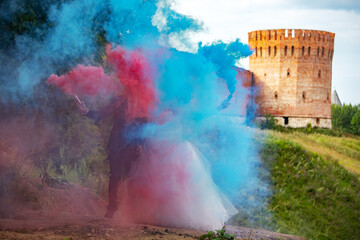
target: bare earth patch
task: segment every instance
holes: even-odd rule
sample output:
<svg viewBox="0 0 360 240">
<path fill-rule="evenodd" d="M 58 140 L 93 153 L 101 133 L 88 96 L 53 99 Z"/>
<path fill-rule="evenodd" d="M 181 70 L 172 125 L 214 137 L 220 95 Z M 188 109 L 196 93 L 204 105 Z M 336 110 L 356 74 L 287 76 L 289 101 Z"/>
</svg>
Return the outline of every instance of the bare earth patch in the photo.
<svg viewBox="0 0 360 240">
<path fill-rule="evenodd" d="M 114 220 L 110 220 L 102 218 L 90 217 L 81 217 L 59 216 L 52 218 L 49 215 L 49 218 L 42 218 L 27 221 L 23 220 L 5 219 L 0 219 L 0 239 L 18 239 L 22 240 L 29 239 L 52 239 L 56 240 L 95 239 L 133 240 L 138 239 L 142 240 L 163 239 L 197 239 L 207 232 L 196 230 L 136 224 L 125 224 Z M 227 231 L 233 233 L 240 239 L 267 240 L 300 240 L 304 238 L 261 230 L 252 229 L 235 226 L 228 226 Z"/>
<path fill-rule="evenodd" d="M 121 239 L 128 240 L 138 239 L 142 240 L 163 239 L 197 239 L 207 232 L 191 229 L 181 229 L 172 227 L 160 226 L 155 226 L 140 224 L 130 224 L 124 221 L 120 213 L 115 214 L 114 219 L 107 219 L 103 217 L 106 207 L 106 203 L 89 190 L 79 185 L 74 184 L 70 184 L 63 188 L 53 188 L 45 185 L 39 192 L 39 205 L 35 210 L 26 206 L 17 206 L 15 213 L 7 216 L 0 216 L 0 239 L 21 239 L 26 240 L 37 239 L 72 240 L 83 239 Z M 228 226 L 227 231 L 233 233 L 241 239 L 268 240 L 280 239 L 287 240 L 298 240 L 303 239 L 299 237 L 276 233 L 263 230 L 258 230 L 234 226 Z"/>
</svg>

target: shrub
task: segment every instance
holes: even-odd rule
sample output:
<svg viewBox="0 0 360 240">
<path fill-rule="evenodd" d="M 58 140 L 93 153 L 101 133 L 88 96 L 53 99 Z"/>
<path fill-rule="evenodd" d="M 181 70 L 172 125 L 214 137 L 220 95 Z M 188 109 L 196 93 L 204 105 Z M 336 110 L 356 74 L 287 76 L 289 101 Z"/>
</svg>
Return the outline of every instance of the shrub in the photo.
<svg viewBox="0 0 360 240">
<path fill-rule="evenodd" d="M 220 230 L 215 230 L 215 232 L 209 231 L 208 233 L 201 236 L 200 235 L 200 240 L 232 240 L 236 239 L 236 236 L 232 234 L 226 232 L 225 226 Z"/>
<path fill-rule="evenodd" d="M 267 114 L 265 115 L 263 120 L 261 120 L 259 124 L 261 129 L 274 129 L 276 125 L 276 121 L 277 122 L 275 118 L 271 114 Z"/>
</svg>

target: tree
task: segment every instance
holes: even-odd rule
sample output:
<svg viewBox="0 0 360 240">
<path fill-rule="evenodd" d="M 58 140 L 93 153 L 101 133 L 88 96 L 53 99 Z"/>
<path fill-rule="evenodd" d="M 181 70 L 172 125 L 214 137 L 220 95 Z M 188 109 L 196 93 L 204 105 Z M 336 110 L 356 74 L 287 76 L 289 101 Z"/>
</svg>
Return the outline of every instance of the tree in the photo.
<svg viewBox="0 0 360 240">
<path fill-rule="evenodd" d="M 331 106 L 332 112 L 332 124 L 334 128 L 337 128 L 350 133 L 356 134 L 360 135 L 360 105 L 357 105 L 345 104 L 342 106 L 333 105 Z"/>
<path fill-rule="evenodd" d="M 359 107 L 357 111 L 353 116 L 351 122 L 351 129 L 354 134 L 360 135 L 360 111 Z"/>
</svg>

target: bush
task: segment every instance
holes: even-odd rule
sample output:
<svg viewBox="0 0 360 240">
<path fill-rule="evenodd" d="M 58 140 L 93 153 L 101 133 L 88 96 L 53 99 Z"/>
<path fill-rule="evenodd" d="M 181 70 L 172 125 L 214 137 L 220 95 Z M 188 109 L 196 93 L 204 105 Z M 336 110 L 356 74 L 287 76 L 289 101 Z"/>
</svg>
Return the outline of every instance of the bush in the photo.
<svg viewBox="0 0 360 240">
<path fill-rule="evenodd" d="M 209 231 L 208 233 L 201 236 L 200 235 L 200 240 L 235 240 L 236 238 L 236 236 L 232 234 L 228 233 L 226 233 L 225 226 L 220 230 L 216 230 L 215 232 Z"/>
<path fill-rule="evenodd" d="M 277 122 L 275 118 L 271 114 L 267 114 L 263 117 L 266 119 L 261 120 L 259 124 L 259 127 L 262 129 L 274 129 L 276 125 L 276 121 Z"/>
</svg>

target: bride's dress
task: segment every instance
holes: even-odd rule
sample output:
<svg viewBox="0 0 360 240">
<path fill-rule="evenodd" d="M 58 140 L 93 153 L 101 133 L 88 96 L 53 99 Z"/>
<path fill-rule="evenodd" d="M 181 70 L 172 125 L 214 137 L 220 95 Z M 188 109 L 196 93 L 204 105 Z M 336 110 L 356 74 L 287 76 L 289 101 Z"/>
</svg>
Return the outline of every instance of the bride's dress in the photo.
<svg viewBox="0 0 360 240">
<path fill-rule="evenodd" d="M 173 142 L 162 140 L 151 140 L 144 149 L 138 162 L 132 173 L 132 177 L 128 187 L 128 196 L 125 204 L 124 209 L 128 218 L 135 222 L 177 227 L 202 229 L 207 230 L 212 230 L 221 228 L 228 219 L 237 212 L 236 210 L 226 197 L 221 193 L 213 181 L 211 176 L 208 162 L 195 146 L 188 141 L 178 142 Z"/>
</svg>

